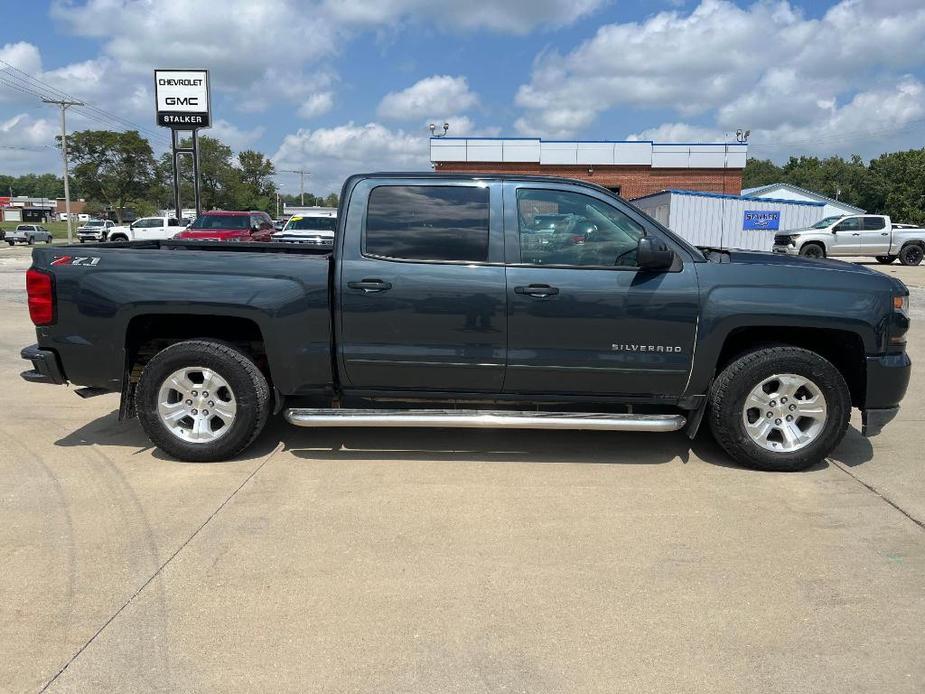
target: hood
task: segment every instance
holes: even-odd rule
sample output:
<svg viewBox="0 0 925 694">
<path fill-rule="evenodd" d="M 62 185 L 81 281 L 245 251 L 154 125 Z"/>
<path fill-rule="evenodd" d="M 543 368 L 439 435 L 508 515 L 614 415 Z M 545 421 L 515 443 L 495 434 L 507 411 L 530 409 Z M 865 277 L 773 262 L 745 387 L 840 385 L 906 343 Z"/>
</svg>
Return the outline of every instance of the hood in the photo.
<svg viewBox="0 0 925 694">
<path fill-rule="evenodd" d="M 796 267 L 810 269 L 817 269 L 822 268 L 867 275 L 882 276 L 882 274 L 861 265 L 828 258 L 824 259 L 813 259 L 802 256 L 777 253 L 766 251 L 730 250 L 725 252 L 729 255 L 729 262 L 741 264 L 758 264 L 767 266 Z"/>
</svg>

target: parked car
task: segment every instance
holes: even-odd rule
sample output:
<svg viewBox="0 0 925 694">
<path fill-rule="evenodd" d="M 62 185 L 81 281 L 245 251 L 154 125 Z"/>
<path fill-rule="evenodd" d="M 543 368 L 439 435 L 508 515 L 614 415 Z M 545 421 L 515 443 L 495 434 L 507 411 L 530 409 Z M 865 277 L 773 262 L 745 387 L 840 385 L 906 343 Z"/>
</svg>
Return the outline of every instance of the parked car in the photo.
<svg viewBox="0 0 925 694">
<path fill-rule="evenodd" d="M 77 234 L 78 240 L 82 243 L 89 241 L 94 241 L 99 242 L 107 240 L 108 236 L 115 227 L 115 222 L 108 220 L 91 219 L 82 226 L 77 229 Z"/>
<path fill-rule="evenodd" d="M 5 232 L 4 239 L 11 247 L 18 243 L 24 243 L 30 245 L 40 242 L 48 244 L 52 243 L 53 237 L 50 231 L 43 226 L 34 224 L 19 224 L 14 231 Z"/>
<path fill-rule="evenodd" d="M 849 215 L 826 217 L 807 229 L 781 232 L 774 236 L 773 252 L 817 258 L 849 256 L 874 257 L 879 263 L 888 264 L 899 258 L 903 265 L 918 265 L 925 257 L 925 229 L 901 224 L 893 225 L 889 216 L 881 215 Z"/>
<path fill-rule="evenodd" d="M 185 230 L 176 235 L 176 239 L 192 239 L 218 241 L 246 242 L 253 241 L 270 241 L 274 230 L 272 220 L 266 212 L 256 211 L 211 211 L 202 214 Z"/>
<path fill-rule="evenodd" d="M 183 228 L 175 217 L 156 216 L 154 217 L 143 217 L 127 225 L 114 226 L 109 232 L 108 240 L 112 242 L 119 242 L 149 240 L 163 240 L 172 238 Z"/>
<path fill-rule="evenodd" d="M 604 188 L 568 179 L 501 175 L 373 174 L 349 177 L 342 190 L 338 238 L 333 249 L 294 244 L 226 244 L 167 241 L 111 247 L 36 249 L 27 276 L 28 304 L 39 342 L 21 353 L 34 367 L 22 375 L 27 381 L 86 385 L 80 395 L 121 392 L 120 416 L 137 416 L 153 444 L 180 460 L 202 461 L 232 458 L 254 441 L 273 412 L 283 411 L 290 424 L 309 427 L 379 426 L 676 431 L 694 436 L 704 417 L 721 445 L 738 463 L 767 470 L 799 470 L 823 460 L 844 436 L 853 406 L 862 411 L 862 434 L 873 437 L 896 416 L 912 370 L 905 344 L 909 323 L 909 290 L 895 278 L 855 264 L 755 252 L 699 250 Z M 540 210 L 543 216 L 574 215 L 565 234 L 584 228 L 583 243 L 524 246 Z"/>
<path fill-rule="evenodd" d="M 324 247 L 333 247 L 337 220 L 337 208 L 319 208 L 315 210 L 306 211 L 291 217 L 286 223 L 282 230 L 272 234 L 272 241 L 292 243 L 301 243 Z"/>
</svg>

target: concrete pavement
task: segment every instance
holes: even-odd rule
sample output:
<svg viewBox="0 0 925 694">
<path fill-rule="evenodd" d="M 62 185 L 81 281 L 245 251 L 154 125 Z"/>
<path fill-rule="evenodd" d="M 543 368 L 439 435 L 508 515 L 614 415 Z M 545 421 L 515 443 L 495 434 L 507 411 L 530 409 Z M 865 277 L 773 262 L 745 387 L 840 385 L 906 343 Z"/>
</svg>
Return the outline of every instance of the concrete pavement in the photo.
<svg viewBox="0 0 925 694">
<path fill-rule="evenodd" d="M 297 430 L 276 421 L 240 461 L 212 464 L 179 464 L 152 450 L 136 423 L 118 424 L 116 395 L 81 400 L 63 388 L 27 384 L 19 379 L 19 348 L 33 340 L 21 290 L 24 261 L 0 253 L 0 557 L 0 691 L 136 691 L 297 690 L 343 692 L 628 692 L 651 691 L 766 692 L 921 691 L 925 685 L 925 529 L 925 481 L 919 436 L 925 405 L 917 373 L 899 418 L 879 437 L 866 441 L 853 429 L 828 463 L 798 475 L 762 473 L 735 468 L 706 436 L 690 445 L 683 435 L 389 430 Z M 909 349 L 917 363 L 925 359 L 925 329 L 915 324 Z M 895 268 L 925 293 L 923 268 Z"/>
</svg>

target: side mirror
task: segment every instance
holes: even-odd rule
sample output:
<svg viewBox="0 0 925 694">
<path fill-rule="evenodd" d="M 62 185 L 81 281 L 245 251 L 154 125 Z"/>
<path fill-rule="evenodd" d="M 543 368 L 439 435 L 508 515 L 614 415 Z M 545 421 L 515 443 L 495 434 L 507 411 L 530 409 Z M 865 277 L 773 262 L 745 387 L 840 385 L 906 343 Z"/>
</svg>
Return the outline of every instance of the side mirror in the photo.
<svg viewBox="0 0 925 694">
<path fill-rule="evenodd" d="M 638 241 L 637 256 L 637 264 L 641 269 L 652 270 L 666 270 L 670 268 L 674 262 L 675 256 L 675 252 L 666 245 L 662 240 L 649 237 L 643 237 Z"/>
</svg>

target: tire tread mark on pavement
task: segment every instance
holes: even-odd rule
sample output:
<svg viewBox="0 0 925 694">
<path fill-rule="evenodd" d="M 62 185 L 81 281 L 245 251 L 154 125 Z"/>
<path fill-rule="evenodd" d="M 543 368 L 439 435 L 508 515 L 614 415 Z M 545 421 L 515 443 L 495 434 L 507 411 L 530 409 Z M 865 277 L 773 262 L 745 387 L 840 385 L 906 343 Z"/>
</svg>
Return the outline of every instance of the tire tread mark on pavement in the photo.
<svg viewBox="0 0 925 694">
<path fill-rule="evenodd" d="M 861 485 L 879 497 L 885 502 L 901 513 L 921 529 L 925 531 L 925 521 L 920 520 L 904 509 L 897 503 L 873 486 L 867 483 L 861 479 L 842 464 L 829 458 L 830 462 Z"/>
<path fill-rule="evenodd" d="M 264 459 L 231 493 L 210 515 L 157 569 L 90 638 L 41 689 L 40 693 L 46 691 L 66 670 L 100 635 L 145 589 L 167 566 L 222 510 L 233 498 L 284 446 L 281 441 Z"/>
</svg>

